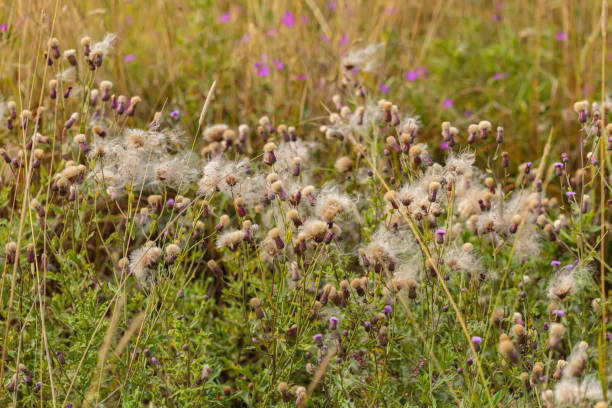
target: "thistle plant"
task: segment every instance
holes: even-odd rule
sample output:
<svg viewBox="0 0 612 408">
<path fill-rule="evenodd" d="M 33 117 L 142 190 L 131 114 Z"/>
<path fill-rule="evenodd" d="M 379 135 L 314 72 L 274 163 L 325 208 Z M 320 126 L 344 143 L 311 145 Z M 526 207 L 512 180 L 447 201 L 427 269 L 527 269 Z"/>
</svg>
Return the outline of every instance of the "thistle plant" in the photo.
<svg viewBox="0 0 612 408">
<path fill-rule="evenodd" d="M 575 152 L 555 151 L 555 135 L 551 132 L 542 154 L 512 162 L 513 135 L 502 124 L 480 118 L 467 125 L 445 120 L 426 131 L 421 119 L 397 101 L 378 98 L 363 81 L 364 74 L 376 70 L 381 44 L 357 48 L 339 60 L 341 78 L 323 103 L 327 113 L 308 121 L 277 117 L 254 108 L 241 123 L 207 121 L 213 85 L 201 112 L 191 112 L 196 129 L 181 129 L 176 112 L 156 108 L 153 101 L 130 93 L 104 69 L 119 37 L 110 33 L 98 41 L 84 36 L 79 42 L 49 38 L 33 81 L 40 91 L 26 95 L 20 87 L 0 107 L 2 149 L 0 169 L 1 321 L 0 402 L 7 406 L 346 406 L 472 406 L 605 407 L 610 399 L 608 350 L 610 303 L 606 295 L 609 248 L 611 144 L 608 101 L 575 103 Z"/>
</svg>

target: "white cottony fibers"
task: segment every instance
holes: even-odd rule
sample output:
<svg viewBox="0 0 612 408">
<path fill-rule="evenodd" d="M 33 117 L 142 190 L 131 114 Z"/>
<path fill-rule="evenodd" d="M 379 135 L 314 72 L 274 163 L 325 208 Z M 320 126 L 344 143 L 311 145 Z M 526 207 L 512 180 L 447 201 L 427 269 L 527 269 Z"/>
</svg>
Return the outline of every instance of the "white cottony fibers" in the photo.
<svg viewBox="0 0 612 408">
<path fill-rule="evenodd" d="M 562 407 L 574 407 L 585 401 L 600 401 L 603 397 L 600 381 L 596 377 L 592 376 L 587 376 L 581 381 L 575 378 L 565 378 L 554 387 L 554 396 L 555 406 Z"/>
<path fill-rule="evenodd" d="M 217 240 L 217 248 L 221 249 L 222 248 L 226 248 L 232 251 L 236 250 L 244 238 L 244 232 L 240 230 L 232 230 L 227 232 L 226 232 L 219 236 Z"/>
<path fill-rule="evenodd" d="M 588 284 L 591 276 L 591 271 L 588 265 L 583 266 L 577 265 L 573 267 L 570 265 L 559 270 L 550 280 L 548 288 L 548 297 L 552 300 L 561 300 L 568 296 L 575 294 L 581 288 Z"/>
<path fill-rule="evenodd" d="M 131 252 L 129 257 L 130 261 L 130 270 L 134 276 L 139 282 L 142 285 L 149 288 L 153 282 L 155 277 L 155 273 L 154 269 L 162 254 L 162 250 L 155 246 L 154 242 L 147 242 L 144 246 Z"/>
<path fill-rule="evenodd" d="M 178 191 L 179 185 L 182 190 L 188 189 L 198 175 L 194 165 L 198 159 L 192 156 L 187 167 L 189 154 L 182 149 L 183 140 L 181 132 L 165 130 L 161 132 L 127 128 L 117 137 L 96 138 L 88 157 L 95 165 L 89 176 L 102 186 L 104 182 L 107 187 L 118 195 L 125 194 L 125 185 L 130 185 L 137 191 L 142 189 L 147 192 L 162 191 L 163 187 Z"/>
<path fill-rule="evenodd" d="M 347 194 L 338 193 L 334 187 L 325 187 L 317 197 L 317 202 L 315 210 L 317 216 L 327 222 L 332 222 L 339 216 L 350 213 L 356 217 L 359 221 L 360 216 L 352 199 Z"/>
<path fill-rule="evenodd" d="M 349 70 L 356 68 L 360 71 L 365 72 L 370 72 L 378 66 L 378 53 L 382 48 L 384 44 L 380 43 L 375 45 L 370 45 L 364 48 L 350 51 L 342 60 L 342 65 Z"/>
<path fill-rule="evenodd" d="M 92 53 L 98 52 L 102 52 L 103 57 L 105 57 L 112 51 L 115 41 L 118 37 L 112 33 L 107 33 L 103 40 L 95 43 L 91 48 Z"/>
</svg>

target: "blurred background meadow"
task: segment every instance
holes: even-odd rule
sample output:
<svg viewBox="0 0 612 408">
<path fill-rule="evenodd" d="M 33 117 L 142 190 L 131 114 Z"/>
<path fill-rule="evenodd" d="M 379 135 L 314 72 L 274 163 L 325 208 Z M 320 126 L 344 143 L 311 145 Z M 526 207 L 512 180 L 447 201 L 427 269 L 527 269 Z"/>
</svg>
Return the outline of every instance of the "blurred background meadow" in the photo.
<svg viewBox="0 0 612 408">
<path fill-rule="evenodd" d="M 52 31 L 60 40 L 77 42 L 84 34 L 97 39 L 109 32 L 117 34 L 119 40 L 106 68 L 116 80 L 117 91 L 141 96 L 148 116 L 159 110 L 176 111 L 176 119 L 192 127 L 212 80 L 218 80 L 215 98 L 211 107 L 212 121 L 239 122 L 264 114 L 297 122 L 311 121 L 327 113 L 328 96 L 340 85 L 341 59 L 352 50 L 372 44 L 383 44 L 376 58 L 376 68 L 364 76 L 364 83 L 376 97 L 399 100 L 425 123 L 424 135 L 432 134 L 443 119 L 463 126 L 485 116 L 494 123 L 502 123 L 513 144 L 512 155 L 541 151 L 551 128 L 559 150 L 571 150 L 575 142 L 571 125 L 573 101 L 595 97 L 599 89 L 601 57 L 599 38 L 601 10 L 597 2 L 528 0 L 510 1 L 359 1 L 211 1 L 193 0 L 140 2 L 136 1 L 37 1 L 4 2 L 0 7 L 1 25 L 0 36 L 0 95 L 14 92 L 20 77 L 25 106 L 40 96 L 30 92 L 38 78 L 32 74 L 42 47 Z"/>
</svg>

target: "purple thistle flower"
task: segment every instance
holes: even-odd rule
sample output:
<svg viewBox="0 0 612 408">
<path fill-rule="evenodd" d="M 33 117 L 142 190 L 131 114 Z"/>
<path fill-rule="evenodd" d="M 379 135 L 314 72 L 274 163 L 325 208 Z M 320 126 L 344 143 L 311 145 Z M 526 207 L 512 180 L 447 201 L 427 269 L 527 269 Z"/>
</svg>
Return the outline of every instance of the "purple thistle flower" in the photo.
<svg viewBox="0 0 612 408">
<path fill-rule="evenodd" d="M 388 85 L 387 87 L 384 83 L 383 83 L 379 85 L 379 88 L 383 94 L 387 94 L 389 91 Z"/>
<path fill-rule="evenodd" d="M 339 45 L 342 46 L 346 45 L 348 42 L 348 36 L 345 34 L 344 33 L 341 37 L 340 42 L 339 40 Z"/>
<path fill-rule="evenodd" d="M 418 72 L 415 70 L 409 70 L 411 71 L 406 71 L 404 75 L 404 78 L 409 81 L 412 82 L 417 81 L 415 80 L 419 78 Z"/>
<path fill-rule="evenodd" d="M 556 42 L 563 42 L 568 40 L 568 36 L 567 33 L 563 32 L 560 32 L 555 35 Z"/>
<path fill-rule="evenodd" d="M 265 63 L 261 62 L 258 62 L 254 64 L 254 65 L 257 71 L 257 75 L 261 77 L 265 77 L 269 75 L 270 71 L 270 69 Z"/>
<path fill-rule="evenodd" d="M 333 316 L 329 318 L 330 328 L 332 330 L 336 329 L 337 325 L 337 324 L 339 321 L 339 319 L 337 317 Z"/>
<path fill-rule="evenodd" d="M 443 108 L 448 109 L 453 107 L 453 100 L 449 98 L 445 98 L 442 105 L 443 105 Z"/>
<path fill-rule="evenodd" d="M 229 22 L 231 18 L 231 16 L 230 12 L 225 12 L 218 17 L 216 21 L 220 24 L 224 24 Z"/>
<path fill-rule="evenodd" d="M 280 21 L 283 24 L 287 27 L 293 27 L 295 24 L 295 14 L 288 11 L 286 11 Z"/>
<path fill-rule="evenodd" d="M 0 31 L 5 32 L 8 30 L 8 26 L 7 23 L 4 23 L 0 25 Z"/>
<path fill-rule="evenodd" d="M 328 9 L 333 12 L 337 10 L 337 3 L 334 1 L 330 1 L 328 4 Z"/>
<path fill-rule="evenodd" d="M 477 352 L 480 351 L 480 347 L 482 340 L 482 338 L 478 336 L 473 336 L 471 339 L 471 341 L 474 347 Z"/>
<path fill-rule="evenodd" d="M 557 270 L 561 264 L 561 262 L 557 260 L 554 260 L 551 262 L 551 266 L 555 269 L 553 270 Z"/>
<path fill-rule="evenodd" d="M 241 38 L 240 42 L 244 44 L 248 43 L 250 39 L 250 35 L 248 34 L 244 34 Z"/>
<path fill-rule="evenodd" d="M 444 237 L 446 233 L 443 229 L 438 229 L 436 232 L 436 241 L 438 244 L 442 244 L 444 241 Z"/>
<path fill-rule="evenodd" d="M 300 74 L 296 76 L 296 79 L 300 81 L 302 81 L 306 80 L 307 76 L 306 74 Z"/>
<path fill-rule="evenodd" d="M 395 7 L 392 7 L 390 6 L 386 8 L 385 7 L 384 14 L 388 15 L 392 15 L 396 14 L 397 10 Z"/>
<path fill-rule="evenodd" d="M 175 120 L 178 120 L 180 118 L 180 114 L 179 110 L 176 109 L 170 112 L 170 117 Z"/>
<path fill-rule="evenodd" d="M 498 81 L 496 80 L 501 80 L 505 78 L 506 78 L 506 74 L 502 73 L 497 73 L 492 76 L 492 79 Z"/>
<path fill-rule="evenodd" d="M 282 71 L 284 67 L 284 63 L 279 59 L 275 59 L 277 58 L 273 59 L 273 62 L 275 66 L 278 71 Z"/>
<path fill-rule="evenodd" d="M 136 57 L 136 54 L 134 53 L 132 53 L 125 56 L 124 55 L 123 61 L 127 63 L 134 61 Z"/>
<path fill-rule="evenodd" d="M 389 305 L 385 305 L 383 309 L 382 310 L 383 313 L 387 314 L 391 314 L 392 312 L 392 307 Z"/>
</svg>

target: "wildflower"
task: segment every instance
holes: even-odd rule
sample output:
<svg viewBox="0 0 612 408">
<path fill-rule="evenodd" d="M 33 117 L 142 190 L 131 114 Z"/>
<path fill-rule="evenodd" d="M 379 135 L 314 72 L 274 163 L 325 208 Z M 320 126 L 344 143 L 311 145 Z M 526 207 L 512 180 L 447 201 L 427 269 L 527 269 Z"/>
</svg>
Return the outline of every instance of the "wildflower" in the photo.
<svg viewBox="0 0 612 408">
<path fill-rule="evenodd" d="M 492 128 L 491 122 L 487 121 L 480 121 L 478 125 L 478 127 L 480 134 L 481 138 L 484 140 L 488 138 L 488 135 Z"/>
<path fill-rule="evenodd" d="M 231 16 L 230 12 L 223 12 L 216 20 L 216 22 L 220 24 L 224 24 L 229 22 L 231 18 Z"/>
<path fill-rule="evenodd" d="M 574 109 L 578 114 L 578 118 L 580 123 L 585 123 L 587 120 L 589 114 L 588 107 L 588 101 L 585 100 L 574 103 Z"/>
<path fill-rule="evenodd" d="M 155 246 L 155 242 L 149 241 L 142 247 L 131 252 L 130 257 L 130 270 L 136 279 L 145 287 L 150 287 L 154 279 L 154 270 L 159 260 L 162 253 L 161 249 Z"/>
<path fill-rule="evenodd" d="M 453 107 L 453 100 L 449 98 L 445 98 L 442 104 L 442 107 L 446 109 L 449 109 Z"/>
<path fill-rule="evenodd" d="M 274 153 L 275 148 L 276 150 L 276 146 L 275 144 L 270 142 L 265 145 L 264 146 L 264 156 L 263 160 L 265 164 L 270 165 L 274 164 L 276 161 L 276 157 Z"/>
<path fill-rule="evenodd" d="M 330 325 L 329 326 L 330 330 L 335 330 L 339 321 L 338 317 L 332 316 L 329 320 Z"/>
<path fill-rule="evenodd" d="M 583 267 L 573 268 L 565 267 L 560 270 L 551 278 L 548 289 L 548 297 L 552 300 L 562 300 L 568 296 L 575 294 L 577 290 L 586 285 L 590 275 L 589 267 Z"/>
<path fill-rule="evenodd" d="M 556 385 L 554 389 L 554 399 L 556 406 L 580 406 L 583 401 L 600 401 L 603 399 L 603 395 L 599 379 L 589 376 L 581 381 L 575 378 L 565 378 Z"/>
<path fill-rule="evenodd" d="M 240 230 L 232 230 L 224 233 L 218 237 L 217 242 L 217 248 L 226 248 L 232 251 L 236 251 L 244 238 L 244 232 Z"/>
<path fill-rule="evenodd" d="M 249 300 L 251 307 L 254 309 L 257 319 L 261 319 L 264 317 L 264 313 L 261 307 L 261 302 L 259 298 L 255 297 Z"/>
<path fill-rule="evenodd" d="M 290 398 L 288 390 L 288 386 L 286 382 L 280 382 L 277 387 L 277 390 L 281 396 L 281 399 L 285 402 L 287 402 L 289 399 Z"/>
<path fill-rule="evenodd" d="M 513 343 L 506 334 L 502 333 L 500 337 L 498 348 L 499 353 L 503 355 L 505 358 L 511 362 L 518 362 L 518 355 L 516 351 L 515 347 Z"/>
<path fill-rule="evenodd" d="M 436 230 L 436 243 L 440 244 L 440 245 L 444 243 L 444 237 L 446 233 L 444 230 L 440 229 Z"/>
<path fill-rule="evenodd" d="M 388 327 L 384 326 L 382 326 L 379 330 L 378 332 L 377 339 L 380 345 L 385 347 L 388 343 Z"/>
<path fill-rule="evenodd" d="M 552 323 L 550 326 L 550 330 L 548 342 L 547 347 L 549 349 L 558 350 L 560 346 L 561 342 L 565 329 L 563 325 L 559 323 Z"/>
<path fill-rule="evenodd" d="M 471 341 L 474 347 L 477 352 L 480 351 L 480 347 L 482 340 L 482 338 L 477 336 L 473 336 L 471 339 Z"/>
<path fill-rule="evenodd" d="M 342 60 L 342 66 L 349 72 L 355 69 L 364 72 L 371 72 L 378 66 L 377 56 L 383 45 L 382 43 L 375 45 L 370 45 L 362 49 L 354 50 L 348 53 Z"/>
<path fill-rule="evenodd" d="M 300 386 L 295 389 L 296 400 L 294 404 L 298 407 L 302 406 L 305 402 L 307 397 L 307 391 L 305 387 L 301 386 Z"/>
<path fill-rule="evenodd" d="M 128 116 L 132 116 L 134 115 L 136 106 L 141 102 L 141 98 L 139 96 L 135 96 L 130 99 L 130 103 L 126 113 Z"/>
<path fill-rule="evenodd" d="M 212 271 L 217 278 L 221 278 L 223 274 L 223 272 L 220 266 L 213 260 L 209 260 L 207 263 L 208 268 Z"/>
<path fill-rule="evenodd" d="M 16 260 L 16 258 L 17 246 L 15 242 L 10 242 L 5 245 L 5 251 L 6 263 L 9 264 L 14 264 Z"/>
<path fill-rule="evenodd" d="M 328 189 L 321 192 L 320 198 L 316 203 L 315 212 L 320 218 L 327 222 L 330 227 L 336 218 L 341 215 L 350 212 L 356 212 L 355 207 L 349 196 L 335 192 L 333 189 Z M 304 189 L 304 193 L 308 197 L 306 189 Z"/>
<path fill-rule="evenodd" d="M 295 24 L 295 14 L 288 11 L 286 11 L 280 21 L 283 24 L 287 27 L 293 27 Z"/>
</svg>

